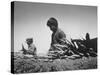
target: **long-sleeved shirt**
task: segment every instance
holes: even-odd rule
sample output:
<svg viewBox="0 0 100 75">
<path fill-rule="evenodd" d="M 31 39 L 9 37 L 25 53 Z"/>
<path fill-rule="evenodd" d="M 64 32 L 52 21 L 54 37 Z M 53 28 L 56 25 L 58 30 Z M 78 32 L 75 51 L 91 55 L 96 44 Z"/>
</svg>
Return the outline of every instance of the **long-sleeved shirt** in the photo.
<svg viewBox="0 0 100 75">
<path fill-rule="evenodd" d="M 66 35 L 65 34 L 61 29 L 56 29 L 58 30 L 54 33 L 52 33 L 52 37 L 51 46 L 54 44 L 64 44 L 66 39 Z"/>
</svg>

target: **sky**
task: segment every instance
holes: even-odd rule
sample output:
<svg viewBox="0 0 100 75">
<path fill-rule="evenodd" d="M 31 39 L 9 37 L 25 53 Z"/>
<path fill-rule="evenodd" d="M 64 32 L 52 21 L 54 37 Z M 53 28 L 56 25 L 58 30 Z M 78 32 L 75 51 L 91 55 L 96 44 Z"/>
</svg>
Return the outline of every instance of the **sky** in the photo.
<svg viewBox="0 0 100 75">
<path fill-rule="evenodd" d="M 51 35 L 52 33 L 48 27 L 47 26 L 47 22 L 49 18 L 53 17 L 57 19 L 59 28 L 64 31 L 68 40 L 71 38 L 76 39 L 83 38 L 81 37 L 85 38 L 85 34 L 88 32 L 90 34 L 90 38 L 94 38 L 97 37 L 97 7 L 95 6 L 86 6 L 74 5 L 52 4 L 39 3 L 23 2 L 15 2 L 14 11 L 14 50 L 15 52 L 21 50 L 23 44 L 27 50 L 27 44 L 26 46 L 25 40 L 28 38 L 33 38 L 34 43 L 37 48 L 37 53 L 40 54 L 45 54 L 47 53 L 49 48 L 50 48 L 51 39 Z"/>
</svg>

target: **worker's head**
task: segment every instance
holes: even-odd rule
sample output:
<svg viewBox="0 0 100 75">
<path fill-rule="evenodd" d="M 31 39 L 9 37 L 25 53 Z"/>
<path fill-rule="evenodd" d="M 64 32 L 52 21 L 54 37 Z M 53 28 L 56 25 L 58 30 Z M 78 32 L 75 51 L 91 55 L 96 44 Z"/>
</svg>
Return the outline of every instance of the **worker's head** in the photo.
<svg viewBox="0 0 100 75">
<path fill-rule="evenodd" d="M 56 19 L 52 17 L 47 21 L 47 26 L 49 26 L 52 31 L 56 31 L 58 27 L 58 23 Z"/>
<path fill-rule="evenodd" d="M 27 44 L 29 45 L 33 43 L 33 38 L 27 38 L 26 41 Z"/>
</svg>

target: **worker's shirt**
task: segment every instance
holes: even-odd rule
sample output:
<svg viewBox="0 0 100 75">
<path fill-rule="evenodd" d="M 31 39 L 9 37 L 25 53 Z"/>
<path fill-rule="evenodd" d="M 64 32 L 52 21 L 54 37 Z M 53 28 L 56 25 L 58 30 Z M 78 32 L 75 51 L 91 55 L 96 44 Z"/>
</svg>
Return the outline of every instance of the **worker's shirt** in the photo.
<svg viewBox="0 0 100 75">
<path fill-rule="evenodd" d="M 27 48 L 31 51 L 34 51 L 35 53 L 36 49 L 36 48 L 34 44 L 32 44 Z"/>
<path fill-rule="evenodd" d="M 60 29 L 56 29 L 58 30 L 56 32 L 52 34 L 52 39 L 51 46 L 54 44 L 63 44 L 65 42 L 66 36 L 64 32 Z"/>
</svg>

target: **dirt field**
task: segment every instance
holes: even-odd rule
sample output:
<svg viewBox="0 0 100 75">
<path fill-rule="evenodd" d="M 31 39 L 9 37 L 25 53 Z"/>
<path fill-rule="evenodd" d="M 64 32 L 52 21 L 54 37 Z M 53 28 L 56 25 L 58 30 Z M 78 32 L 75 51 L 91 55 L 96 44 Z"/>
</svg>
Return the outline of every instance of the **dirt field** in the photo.
<svg viewBox="0 0 100 75">
<path fill-rule="evenodd" d="M 32 57 L 17 58 L 19 57 L 16 58 L 18 59 L 14 59 L 14 73 L 31 73 L 42 72 L 46 72 L 61 71 L 76 70 L 92 69 L 96 69 L 97 67 L 97 57 L 90 57 L 88 58 L 84 57 L 77 59 L 67 59 L 69 58 L 61 59 L 56 59 L 52 61 L 45 59 L 41 59 L 37 58 L 39 59 L 35 59 Z"/>
</svg>

